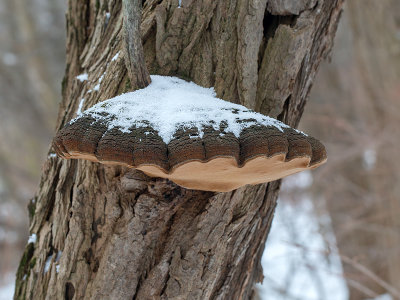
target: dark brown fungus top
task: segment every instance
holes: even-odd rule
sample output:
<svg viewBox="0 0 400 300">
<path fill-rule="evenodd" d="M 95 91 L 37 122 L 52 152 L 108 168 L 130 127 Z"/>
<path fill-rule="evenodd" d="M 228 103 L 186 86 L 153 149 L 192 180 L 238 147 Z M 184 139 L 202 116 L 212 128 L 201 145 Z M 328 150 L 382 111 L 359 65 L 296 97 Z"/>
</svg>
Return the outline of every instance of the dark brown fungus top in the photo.
<svg viewBox="0 0 400 300">
<path fill-rule="evenodd" d="M 152 83 L 144 89 L 119 96 L 97 104 L 74 119 L 58 132 L 53 141 L 53 146 L 58 155 L 64 158 L 80 158 L 102 163 L 126 165 L 140 170 L 150 176 L 167 178 L 186 188 L 213 191 L 226 192 L 248 184 L 255 184 L 272 181 L 304 170 L 316 168 L 327 160 L 325 148 L 319 141 L 276 120 L 254 112 L 242 106 L 227 102 L 215 97 L 214 91 L 172 77 L 152 76 Z"/>
</svg>

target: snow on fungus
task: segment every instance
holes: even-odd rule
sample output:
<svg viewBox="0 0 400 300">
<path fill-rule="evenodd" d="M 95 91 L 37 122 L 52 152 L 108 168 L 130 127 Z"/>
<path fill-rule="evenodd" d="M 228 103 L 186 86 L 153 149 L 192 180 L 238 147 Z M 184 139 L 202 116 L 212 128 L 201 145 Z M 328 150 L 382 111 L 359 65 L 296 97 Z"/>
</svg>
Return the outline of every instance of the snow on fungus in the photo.
<svg viewBox="0 0 400 300">
<path fill-rule="evenodd" d="M 250 110 L 243 106 L 231 103 L 217 98 L 213 88 L 205 88 L 177 78 L 153 75 L 151 84 L 146 88 L 121 95 L 97 104 L 82 113 L 59 131 L 53 141 L 53 146 L 57 154 L 64 158 L 80 158 L 102 163 L 126 165 L 140 170 L 150 176 L 167 178 L 186 188 L 223 192 L 232 190 L 247 184 L 257 184 L 272 181 L 308 169 L 314 168 L 326 162 L 326 152 L 324 147 L 319 141 L 300 132 L 274 119 Z"/>
</svg>

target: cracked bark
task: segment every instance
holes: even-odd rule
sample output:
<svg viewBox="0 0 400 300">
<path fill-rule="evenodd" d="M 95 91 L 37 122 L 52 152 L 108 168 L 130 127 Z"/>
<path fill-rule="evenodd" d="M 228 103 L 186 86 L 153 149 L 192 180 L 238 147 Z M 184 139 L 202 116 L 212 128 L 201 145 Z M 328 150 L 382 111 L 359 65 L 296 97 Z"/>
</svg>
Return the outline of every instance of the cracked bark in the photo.
<svg viewBox="0 0 400 300">
<path fill-rule="evenodd" d="M 68 161 L 50 156 L 44 167 L 40 186 L 31 209 L 30 231 L 38 236 L 37 243 L 27 245 L 17 275 L 15 299 L 250 299 L 253 294 L 253 284 L 262 280 L 260 261 L 275 208 L 280 182 L 244 187 L 229 193 L 216 193 L 187 190 L 165 180 L 147 177 L 141 172 L 119 167 L 111 167 L 85 161 Z M 242 104 L 282 120 L 291 126 L 297 126 L 320 61 L 329 54 L 341 10 L 342 1 L 320 1 L 312 7 L 305 5 L 297 15 L 277 16 L 268 11 L 267 1 L 208 1 L 183 0 L 180 8 L 177 0 L 146 0 L 143 5 L 141 28 L 145 62 L 150 73 L 178 76 L 206 87 L 214 86 L 218 96 L 229 101 Z M 141 84 L 130 81 L 122 55 L 117 55 L 123 48 L 124 39 L 122 25 L 121 0 L 75 1 L 70 0 L 67 15 L 67 67 L 63 87 L 63 100 L 60 106 L 57 130 L 74 117 L 82 98 L 84 108 L 124 92 L 138 88 Z M 88 73 L 88 81 L 81 82 L 75 77 L 82 73 Z"/>
</svg>

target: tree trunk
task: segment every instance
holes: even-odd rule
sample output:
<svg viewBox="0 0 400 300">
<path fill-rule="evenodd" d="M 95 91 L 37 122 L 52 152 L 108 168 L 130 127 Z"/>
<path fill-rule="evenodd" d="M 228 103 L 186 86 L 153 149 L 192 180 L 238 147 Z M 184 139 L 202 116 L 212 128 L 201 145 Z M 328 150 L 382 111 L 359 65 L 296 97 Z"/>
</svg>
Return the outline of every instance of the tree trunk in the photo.
<svg viewBox="0 0 400 300">
<path fill-rule="evenodd" d="M 27 245 L 17 275 L 15 299 L 250 299 L 253 292 L 253 284 L 262 279 L 260 260 L 275 208 L 280 182 L 244 187 L 228 193 L 215 193 L 184 189 L 167 180 L 147 177 L 141 172 L 121 167 L 112 167 L 80 160 L 67 161 L 50 155 L 44 167 L 39 190 L 30 207 L 31 215 L 30 232 L 37 235 L 37 241 Z M 284 1 L 249 0 L 237 1 L 201 1 L 183 0 L 180 6 L 177 0 L 146 0 L 143 5 L 141 29 L 146 65 L 151 74 L 178 76 L 206 87 L 214 87 L 219 97 L 276 117 L 293 127 L 298 124 L 308 94 L 320 62 L 329 52 L 341 10 L 342 0 L 296 1 L 294 7 Z M 63 87 L 63 100 L 60 107 L 57 130 L 74 117 L 80 104 L 86 109 L 99 102 L 138 87 L 131 85 L 122 52 L 124 41 L 120 0 L 70 1 L 67 16 L 67 67 Z M 88 80 L 82 82 L 75 77 L 88 72 Z"/>
</svg>

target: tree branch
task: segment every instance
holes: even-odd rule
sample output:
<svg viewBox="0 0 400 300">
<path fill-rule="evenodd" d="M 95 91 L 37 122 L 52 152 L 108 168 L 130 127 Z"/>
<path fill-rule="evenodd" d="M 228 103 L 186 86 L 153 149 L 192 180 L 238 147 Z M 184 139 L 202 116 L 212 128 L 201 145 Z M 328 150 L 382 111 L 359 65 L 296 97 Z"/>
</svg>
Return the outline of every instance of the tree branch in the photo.
<svg viewBox="0 0 400 300">
<path fill-rule="evenodd" d="M 134 89 L 143 88 L 150 84 L 151 80 L 145 64 L 142 42 L 140 31 L 140 27 L 142 11 L 142 7 L 141 0 L 123 0 L 123 14 L 125 50 L 125 63 L 128 70 L 128 75 L 131 81 L 131 85 Z"/>
</svg>

